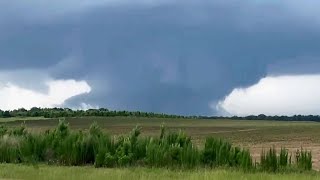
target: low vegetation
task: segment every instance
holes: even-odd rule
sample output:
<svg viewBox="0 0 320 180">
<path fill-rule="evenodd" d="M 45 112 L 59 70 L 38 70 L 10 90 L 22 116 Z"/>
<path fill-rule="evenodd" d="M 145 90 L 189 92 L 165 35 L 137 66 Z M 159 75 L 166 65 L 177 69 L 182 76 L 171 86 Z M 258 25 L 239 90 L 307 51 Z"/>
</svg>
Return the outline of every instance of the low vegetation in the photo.
<svg viewBox="0 0 320 180">
<path fill-rule="evenodd" d="M 171 118 L 178 119 L 176 118 L 203 119 L 221 119 L 244 120 L 257 120 L 280 121 L 311 121 L 320 122 L 320 115 L 305 115 L 283 116 L 267 116 L 263 114 L 257 115 L 259 116 L 252 115 L 244 117 L 233 116 L 233 117 L 206 116 L 186 116 L 169 114 L 161 113 L 148 112 L 134 111 L 119 111 L 111 110 L 104 108 L 97 109 L 79 110 L 74 110 L 67 108 L 40 108 L 34 107 L 29 110 L 22 108 L 14 110 L 8 111 L 4 111 L 0 110 L 0 118 L 14 118 L 12 117 L 21 118 L 25 118 L 29 117 L 36 118 L 51 118 L 74 117 L 132 117 L 167 118 Z"/>
<path fill-rule="evenodd" d="M 320 177 L 318 173 L 314 172 L 310 172 L 296 173 L 292 172 L 288 173 L 279 173 L 257 172 L 246 172 L 221 168 L 213 170 L 204 168 L 188 170 L 178 169 L 173 170 L 162 168 L 131 167 L 127 168 L 95 168 L 91 166 L 84 166 L 78 167 L 72 166 L 59 166 L 37 165 L 9 164 L 0 164 L 0 179 L 17 179 L 34 180 L 38 179 L 40 180 L 44 179 L 49 180 L 86 180 L 90 179 L 95 180 L 103 180 L 107 179 L 118 180 L 150 180 L 148 179 L 157 180 L 177 179 L 180 180 L 194 180 L 203 179 L 207 180 L 211 179 L 226 180 L 299 180 L 318 180 Z"/>
<path fill-rule="evenodd" d="M 101 167 L 129 167 L 133 166 L 165 168 L 176 169 L 174 168 L 191 169 L 202 167 L 207 168 L 228 167 L 247 171 L 268 171 L 277 172 L 289 170 L 300 171 L 308 171 L 312 169 L 312 158 L 311 153 L 302 149 L 298 150 L 293 158 L 284 148 L 279 153 L 273 148 L 266 152 L 262 152 L 260 162 L 253 162 L 252 157 L 249 151 L 233 145 L 225 140 L 209 137 L 205 141 L 204 147 L 200 148 L 192 143 L 191 138 L 181 131 L 176 131 L 170 132 L 162 125 L 159 137 L 146 136 L 140 137 L 141 129 L 137 126 L 128 135 L 112 136 L 107 134 L 102 131 L 96 122 L 90 126 L 89 131 L 71 131 L 67 122 L 61 119 L 58 125 L 55 129 L 37 133 L 31 133 L 27 131 L 24 123 L 19 127 L 9 129 L 5 126 L 0 126 L 0 163 L 43 163 L 70 166 L 93 165 L 98 168 Z"/>
</svg>

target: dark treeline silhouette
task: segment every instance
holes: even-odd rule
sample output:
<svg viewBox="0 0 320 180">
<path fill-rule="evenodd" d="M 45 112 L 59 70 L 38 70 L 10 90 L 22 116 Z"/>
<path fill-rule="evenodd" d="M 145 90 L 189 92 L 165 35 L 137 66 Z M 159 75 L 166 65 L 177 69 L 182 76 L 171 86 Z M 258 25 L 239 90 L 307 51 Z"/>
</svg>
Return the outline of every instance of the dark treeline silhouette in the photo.
<svg viewBox="0 0 320 180">
<path fill-rule="evenodd" d="M 217 116 L 200 116 L 197 118 L 204 119 L 224 119 L 241 120 L 263 120 L 282 121 L 311 121 L 320 122 L 320 116 L 318 115 L 303 115 L 285 116 L 267 116 L 263 114 L 257 116 L 253 115 L 240 117 L 238 116 L 229 117 Z"/>
<path fill-rule="evenodd" d="M 35 107 L 28 110 L 22 108 L 16 110 L 8 111 L 4 111 L 0 110 L 0 118 L 19 117 L 42 117 L 49 118 L 72 117 L 83 117 L 87 116 L 108 117 L 114 117 L 119 116 L 128 117 L 126 116 L 135 117 L 145 117 L 168 118 L 181 118 L 204 119 L 220 119 L 243 120 L 263 120 L 284 121 L 313 121 L 320 122 L 320 115 L 305 115 L 283 116 L 267 116 L 263 114 L 256 116 L 253 115 L 240 117 L 238 116 L 229 117 L 217 116 L 191 116 L 173 115 L 161 113 L 146 112 L 134 111 L 117 111 L 109 110 L 105 108 L 96 109 L 80 110 L 74 110 L 67 108 L 39 108 Z"/>
<path fill-rule="evenodd" d="M 74 110 L 67 108 L 40 108 L 34 107 L 29 110 L 23 109 L 23 108 L 15 110 L 9 111 L 4 111 L 0 110 L 0 117 L 4 118 L 17 117 L 42 117 L 49 118 L 70 117 L 77 117 L 92 116 L 109 117 L 122 116 L 143 117 L 148 117 L 169 118 L 187 118 L 184 116 L 176 115 L 172 115 L 160 113 L 146 112 L 134 111 L 136 112 L 130 111 L 112 111 L 105 108 L 96 109 L 80 110 Z"/>
</svg>

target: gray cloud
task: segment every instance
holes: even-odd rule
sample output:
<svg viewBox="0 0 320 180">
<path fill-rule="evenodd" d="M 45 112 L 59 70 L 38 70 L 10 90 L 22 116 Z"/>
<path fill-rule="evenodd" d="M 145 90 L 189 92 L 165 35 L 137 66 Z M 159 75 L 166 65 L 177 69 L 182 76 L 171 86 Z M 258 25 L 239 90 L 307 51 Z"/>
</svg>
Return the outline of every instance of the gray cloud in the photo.
<svg viewBox="0 0 320 180">
<path fill-rule="evenodd" d="M 298 57 L 290 59 L 285 59 L 269 66 L 268 67 L 268 74 L 274 76 L 279 75 L 283 75 L 302 74 L 319 74 L 320 61 L 320 57 L 315 57 L 305 56 L 299 57 L 298 55 Z"/>
<path fill-rule="evenodd" d="M 231 92 L 233 88 L 254 84 L 266 75 L 274 73 L 318 73 L 317 68 L 309 69 L 310 64 L 318 67 L 318 58 L 320 54 L 318 43 L 320 39 L 317 23 L 319 18 L 309 18 L 313 16 L 320 17 L 312 11 L 305 12 L 306 5 L 297 6 L 298 1 L 287 1 L 270 3 L 249 1 L 218 1 L 177 1 L 169 3 L 156 3 L 159 1 L 142 1 L 138 4 L 126 4 L 124 0 L 122 5 L 106 5 L 107 1 L 82 6 L 82 10 L 70 1 L 63 13 L 58 15 L 50 14 L 55 19 L 36 18 L 42 16 L 49 16 L 51 9 L 32 12 L 28 9 L 32 7 L 19 4 L 31 18 L 27 20 L 20 17 L 13 17 L 5 20 L 5 27 L 0 29 L 0 69 L 8 71 L 15 69 L 37 68 L 47 70 L 52 77 L 59 79 L 70 78 L 80 80 L 86 80 L 92 88 L 90 95 L 74 97 L 65 104 L 74 107 L 80 102 L 117 109 L 142 110 L 183 114 L 210 114 L 214 113 L 209 105 L 212 101 L 216 102 Z M 52 8 L 62 6 L 62 1 L 56 1 Z M 308 62 L 305 57 L 312 57 Z M 309 0 L 308 3 L 318 3 Z M 12 8 L 17 6 L 11 3 Z"/>
</svg>

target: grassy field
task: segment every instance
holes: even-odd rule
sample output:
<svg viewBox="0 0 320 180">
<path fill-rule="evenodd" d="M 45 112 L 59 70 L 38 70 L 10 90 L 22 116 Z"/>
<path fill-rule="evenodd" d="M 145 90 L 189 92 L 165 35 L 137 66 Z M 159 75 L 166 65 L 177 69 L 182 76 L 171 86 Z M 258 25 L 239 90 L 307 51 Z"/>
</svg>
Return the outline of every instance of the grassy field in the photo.
<svg viewBox="0 0 320 180">
<path fill-rule="evenodd" d="M 13 117 L 9 118 L 0 118 L 0 123 L 13 122 L 18 121 L 22 122 L 20 121 L 28 121 L 32 120 L 30 121 L 43 120 L 47 120 L 47 118 L 41 117 Z"/>
<path fill-rule="evenodd" d="M 204 179 L 208 179 L 249 180 L 267 180 L 271 179 L 276 180 L 305 180 L 320 179 L 320 177 L 317 173 L 299 174 L 278 174 L 256 173 L 245 173 L 237 171 L 218 169 L 220 170 L 209 170 L 203 169 L 188 171 L 175 171 L 163 169 L 134 168 L 116 169 L 109 169 L 105 168 L 101 169 L 96 169 L 92 167 L 68 167 L 48 166 L 42 165 L 38 166 L 26 165 L 22 165 L 2 164 L 0 167 L 0 178 L 5 179 L 28 179 L 32 180 L 39 179 L 55 179 L 59 180 L 66 179 L 74 179 L 78 180 L 85 179 L 93 179 L 97 180 L 102 179 L 126 179 L 137 180 L 135 179 L 143 180 L 154 179 L 152 180 L 161 179 L 181 179 L 185 180 L 188 179 L 193 180 Z"/>
</svg>

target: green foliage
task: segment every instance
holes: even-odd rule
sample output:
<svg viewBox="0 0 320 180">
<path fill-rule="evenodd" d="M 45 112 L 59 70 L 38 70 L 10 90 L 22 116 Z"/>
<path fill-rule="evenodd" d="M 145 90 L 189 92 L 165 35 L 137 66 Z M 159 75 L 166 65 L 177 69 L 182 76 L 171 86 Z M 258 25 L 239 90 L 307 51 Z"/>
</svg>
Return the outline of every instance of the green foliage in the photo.
<svg viewBox="0 0 320 180">
<path fill-rule="evenodd" d="M 310 151 L 306 151 L 301 148 L 300 152 L 298 149 L 296 152 L 296 160 L 298 168 L 302 170 L 311 170 L 312 168 L 312 155 Z"/>
<path fill-rule="evenodd" d="M 247 171 L 252 169 L 253 167 L 252 158 L 249 150 L 242 150 L 239 154 L 240 163 L 240 167 L 244 170 Z"/>
<path fill-rule="evenodd" d="M 163 139 L 165 135 L 166 128 L 163 123 L 162 125 L 161 123 L 160 130 L 160 139 Z"/>
<path fill-rule="evenodd" d="M 249 170 L 253 167 L 252 158 L 249 151 L 247 150 L 243 150 L 238 147 L 232 147 L 232 146 L 229 142 L 214 138 L 210 137 L 206 139 L 205 146 L 202 156 L 202 160 L 204 164 L 210 166 L 210 167 L 225 166 L 236 167 L 240 167 L 245 170 Z"/>
<path fill-rule="evenodd" d="M 146 147 L 146 162 L 149 166 L 156 167 L 161 167 L 165 166 L 169 163 L 170 160 L 168 154 L 169 145 L 164 143 L 160 143 L 160 141 L 156 139 L 151 138 L 149 142 Z"/>
<path fill-rule="evenodd" d="M 279 156 L 279 166 L 282 167 L 286 167 L 291 164 L 288 154 L 288 150 L 284 148 L 281 148 Z"/>
<path fill-rule="evenodd" d="M 0 137 L 1 137 L 7 133 L 8 132 L 8 128 L 6 126 L 2 125 L 0 125 Z"/>
<path fill-rule="evenodd" d="M 200 165 L 200 153 L 198 149 L 193 145 L 191 144 L 187 144 L 189 145 L 186 145 L 182 148 L 180 156 L 181 158 L 181 166 L 184 168 L 192 168 L 196 167 Z"/>
<path fill-rule="evenodd" d="M 90 126 L 89 130 L 89 134 L 92 136 L 101 136 L 103 134 L 101 129 L 97 122 L 93 122 Z"/>
<path fill-rule="evenodd" d="M 94 166 L 97 168 L 99 167 L 103 167 L 104 166 L 106 162 L 105 163 L 106 155 L 106 149 L 104 148 L 100 148 L 95 158 Z"/>
<path fill-rule="evenodd" d="M 105 154 L 104 164 L 105 166 L 110 168 L 115 166 L 117 161 L 117 158 L 116 157 L 112 155 L 108 152 L 108 153 Z"/>
<path fill-rule="evenodd" d="M 108 117 L 122 116 L 126 117 L 130 116 L 131 117 L 147 117 L 168 118 L 185 118 L 184 116 L 172 115 L 165 114 L 161 113 L 145 112 L 135 111 L 137 112 L 123 111 L 111 111 L 107 109 L 103 108 L 98 109 L 78 110 L 74 110 L 67 108 L 40 108 L 34 107 L 29 110 L 23 109 L 18 109 L 10 111 L 4 111 L 0 110 L 0 118 L 21 117 L 35 117 L 54 118 L 75 117 L 93 116 Z"/>
<path fill-rule="evenodd" d="M 247 120 L 260 120 L 283 121 L 313 121 L 320 122 L 320 116 L 312 115 L 305 115 L 283 116 L 267 116 L 263 114 L 256 116 L 252 116 L 240 117 L 236 116 L 230 117 L 208 116 L 186 116 L 165 114 L 161 113 L 146 112 L 134 111 L 136 112 L 126 111 L 112 111 L 105 108 L 96 109 L 80 110 L 74 110 L 67 108 L 39 108 L 35 107 L 28 110 L 22 108 L 10 111 L 4 111 L 0 110 L 0 118 L 23 117 L 36 117 L 53 118 L 76 117 L 94 116 L 97 117 L 114 117 L 118 116 L 127 117 L 144 117 L 167 118 L 180 118 L 203 119 L 224 119 Z"/>
<path fill-rule="evenodd" d="M 277 150 L 273 147 L 274 148 L 270 148 L 269 151 L 265 152 L 263 149 L 261 156 L 259 157 L 261 158 L 260 162 L 262 170 L 267 171 L 275 172 L 279 170 L 279 163 L 276 151 Z"/>
<path fill-rule="evenodd" d="M 260 166 L 263 171 L 276 172 L 288 170 L 289 168 L 293 169 L 292 168 L 304 171 L 307 170 L 312 170 L 312 157 L 311 152 L 307 151 L 302 150 L 304 149 L 298 150 L 296 151 L 296 155 L 295 164 L 293 164 L 292 159 L 292 155 L 289 156 L 288 150 L 282 147 L 278 156 L 276 149 L 273 147 L 274 148 L 270 148 L 268 152 L 263 151 L 260 157 L 261 158 L 260 162 Z"/>
<path fill-rule="evenodd" d="M 1 137 L 0 144 L 0 162 L 3 163 L 19 163 L 20 161 L 19 145 L 20 145 L 21 138 L 7 135 L 3 135 L 5 136 Z"/>
<path fill-rule="evenodd" d="M 247 171 L 254 169 L 273 172 L 277 172 L 291 168 L 295 168 L 303 171 L 312 169 L 312 157 L 311 153 L 302 149 L 296 152 L 295 161 L 293 162 L 286 149 L 282 148 L 278 155 L 274 147 L 267 152 L 262 151 L 260 163 L 253 163 L 251 155 L 249 151 L 233 145 L 230 142 L 212 137 L 208 137 L 205 142 L 203 149 L 200 149 L 192 143 L 191 138 L 181 131 L 171 132 L 167 132 L 163 124 L 160 128 L 160 136 L 156 137 L 140 137 L 141 129 L 138 125 L 128 134 L 117 137 L 113 137 L 104 133 L 96 122 L 91 125 L 88 132 L 78 131 L 71 131 L 67 122 L 62 118 L 55 129 L 46 131 L 42 133 L 28 133 L 24 124 L 18 127 L 10 129 L 4 126 L 0 126 L 0 163 L 36 163 L 40 162 L 45 163 L 73 166 L 86 165 L 93 165 L 98 168 L 101 167 L 117 167 L 140 166 L 190 169 L 204 166 L 213 168 L 218 167 L 230 167 L 240 169 Z"/>
<path fill-rule="evenodd" d="M 22 136 L 26 135 L 27 132 L 26 129 L 25 123 L 23 123 L 18 127 L 16 127 L 9 132 L 10 135 L 18 136 Z"/>
</svg>

